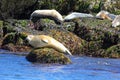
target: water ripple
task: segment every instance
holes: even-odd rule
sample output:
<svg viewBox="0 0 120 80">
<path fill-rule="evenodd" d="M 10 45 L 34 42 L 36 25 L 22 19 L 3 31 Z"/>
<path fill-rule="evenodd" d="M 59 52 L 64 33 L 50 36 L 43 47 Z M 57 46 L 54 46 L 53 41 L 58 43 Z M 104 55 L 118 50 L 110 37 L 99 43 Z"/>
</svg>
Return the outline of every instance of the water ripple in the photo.
<svg viewBox="0 0 120 80">
<path fill-rule="evenodd" d="M 0 54 L 0 79 L 3 80 L 120 80 L 120 59 L 112 59 L 98 58 L 84 57 L 86 56 L 81 57 L 73 56 L 69 56 L 72 61 L 72 64 L 65 65 L 53 64 L 37 64 L 39 63 L 34 64 L 29 62 L 25 59 L 25 56 L 21 56 L 9 54 Z M 4 53 L 5 51 L 1 50 L 3 51 L 0 50 L 0 52 Z"/>
</svg>

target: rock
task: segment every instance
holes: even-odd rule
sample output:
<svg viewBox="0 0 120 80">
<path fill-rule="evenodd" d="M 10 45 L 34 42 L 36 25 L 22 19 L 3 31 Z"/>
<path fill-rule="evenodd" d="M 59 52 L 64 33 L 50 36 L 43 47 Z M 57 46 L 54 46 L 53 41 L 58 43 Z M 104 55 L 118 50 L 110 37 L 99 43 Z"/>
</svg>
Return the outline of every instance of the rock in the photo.
<svg viewBox="0 0 120 80">
<path fill-rule="evenodd" d="M 118 26 L 117 30 L 116 28 L 112 28 L 111 26 L 111 22 L 110 22 L 107 20 L 99 20 L 93 19 L 89 18 L 91 19 L 84 19 L 80 22 L 81 21 L 75 22 L 75 27 L 73 32 L 81 38 L 87 41 L 86 45 L 82 48 L 86 48 L 83 51 L 85 55 L 89 56 L 100 57 L 110 57 L 109 53 L 108 55 L 106 51 L 106 50 L 115 45 L 119 44 L 120 42 L 120 36 L 119 32 L 120 28 Z M 112 56 L 113 54 L 115 55 L 117 54 L 114 54 L 113 52 Z M 119 50 L 118 47 L 117 50 Z"/>
<path fill-rule="evenodd" d="M 114 57 L 113 55 L 117 55 L 113 53 L 108 51 L 110 47 L 117 45 L 120 43 L 120 27 L 114 28 L 111 27 L 111 22 L 108 20 L 101 20 L 89 18 L 84 18 L 80 21 L 78 20 L 75 22 L 66 22 L 62 25 L 65 27 L 69 25 L 69 29 L 68 26 L 66 29 L 56 28 L 58 26 L 52 22 L 47 23 L 48 27 L 50 24 L 51 26 L 54 25 L 54 28 L 50 29 L 49 28 L 45 28 L 43 31 L 39 31 L 31 29 L 28 27 L 26 26 L 30 23 L 24 20 L 19 20 L 15 21 L 14 19 L 13 23 L 12 22 L 8 22 L 8 23 L 14 31 L 15 27 L 21 30 L 20 31 L 20 32 L 15 30 L 15 32 L 9 31 L 11 32 L 7 33 L 1 42 L 3 42 L 2 45 L 5 45 L 1 47 L 9 50 L 18 51 L 31 51 L 32 48 L 26 45 L 26 42 L 24 42 L 25 39 L 28 34 L 42 35 L 40 34 L 48 35 L 54 38 L 60 42 L 67 48 L 68 48 L 73 55 L 77 55 L 81 56 L 81 55 L 97 57 Z M 15 46 L 11 49 L 9 45 L 10 45 L 12 44 Z M 115 59 L 116 58 L 120 57 L 119 56 L 115 56 Z M 14 22 L 15 24 L 16 25 L 10 25 L 13 24 Z M 119 51 L 118 47 L 117 50 Z M 18 49 L 19 47 L 20 49 L 20 50 Z M 51 53 L 53 52 L 48 52 Z M 22 27 L 23 26 L 25 27 Z M 68 31 L 69 30 L 71 31 Z M 111 54 L 108 54 L 109 53 Z"/>
<path fill-rule="evenodd" d="M 3 45 L 10 43 L 21 45 L 25 44 L 24 43 L 24 41 L 27 36 L 27 34 L 23 33 L 8 33 L 4 38 L 2 44 Z"/>
<path fill-rule="evenodd" d="M 112 12 L 116 14 L 119 14 L 120 12 L 120 4 L 119 6 L 120 2 L 120 1 L 116 0 L 105 0 L 100 2 L 103 4 L 100 6 L 102 10 L 106 10 L 110 12 Z"/>
<path fill-rule="evenodd" d="M 82 22 L 78 21 L 77 23 L 79 23 L 75 26 L 74 33 L 83 39 L 87 40 L 88 42 L 91 41 L 96 41 L 103 40 L 104 45 L 107 45 L 107 42 L 111 42 L 108 44 L 112 44 L 108 46 L 105 47 L 109 47 L 110 46 L 118 43 L 120 38 L 119 37 L 119 27 L 118 29 L 114 28 L 111 27 L 111 22 L 108 20 L 101 20 L 93 19 L 89 18 L 91 19 L 83 19 L 83 21 Z"/>
<path fill-rule="evenodd" d="M 12 52 L 16 52 L 16 56 L 18 53 L 18 56 L 20 52 L 24 52 L 23 54 L 24 56 L 24 53 L 28 52 L 27 53 L 31 51 L 31 48 L 27 46 L 13 45 L 15 44 L 10 43 L 8 44 L 7 44 L 3 46 L 0 47 L 3 49 L 8 50 Z M 21 53 L 21 55 L 22 55 L 22 54 Z"/>
<path fill-rule="evenodd" d="M 3 25 L 2 30 L 3 28 L 3 35 L 4 33 L 3 37 L 4 36 L 8 33 L 12 33 L 16 32 L 21 33 L 21 32 L 29 34 L 35 34 L 42 33 L 42 30 L 41 32 L 30 28 L 30 24 L 29 20 L 23 20 L 9 19 L 5 19 L 7 20 L 3 21 Z"/>
<path fill-rule="evenodd" d="M 51 48 L 41 48 L 39 49 L 35 49 L 30 52 L 26 57 L 27 60 L 31 62 L 44 63 L 53 63 L 66 64 L 70 64 L 71 62 L 71 60 L 62 53 L 59 52 Z"/>
<path fill-rule="evenodd" d="M 85 41 L 78 37 L 74 34 L 68 31 L 59 29 L 52 29 L 45 31 L 45 34 L 50 36 L 54 38 L 60 42 L 66 47 L 68 48 L 73 55 L 85 55 L 83 54 L 82 54 L 82 50 L 85 43 Z M 32 62 L 47 63 L 54 63 L 67 64 L 71 62 L 69 58 L 68 58 L 62 53 L 56 51 L 56 50 L 49 48 L 39 48 L 41 49 L 36 49 L 31 51 L 27 57 L 26 57 L 28 61 Z"/>
<path fill-rule="evenodd" d="M 3 21 L 0 21 L 0 28 L 3 27 Z"/>
<path fill-rule="evenodd" d="M 49 30 L 45 33 L 48 35 L 54 38 L 60 42 L 66 47 L 68 48 L 73 55 L 78 54 L 76 55 L 81 55 L 81 51 L 83 48 L 83 47 L 86 43 L 86 41 L 80 38 L 71 32 L 65 30 L 57 29 L 52 29 L 50 30 Z"/>
<path fill-rule="evenodd" d="M 8 20 L 5 22 L 5 26 L 3 27 L 7 27 L 6 33 L 4 39 L 3 37 L 2 46 L 1 48 L 6 49 L 13 51 L 30 51 L 31 47 L 28 46 L 27 48 L 23 48 L 26 47 L 28 44 L 24 41 L 27 35 L 29 34 L 33 34 L 37 35 L 40 34 L 38 35 L 43 34 L 48 35 L 54 38 L 60 42 L 66 47 L 68 48 L 73 55 L 83 55 L 82 52 L 82 48 L 85 43 L 86 43 L 85 41 L 74 34 L 73 33 L 66 30 L 60 29 L 55 29 L 55 26 L 54 29 L 49 29 L 49 28 L 45 30 L 41 31 L 33 30 L 28 27 L 27 26 L 28 22 L 23 20 Z M 14 46 L 11 50 L 11 48 L 10 46 L 9 48 L 9 43 L 13 44 Z M 16 27 L 19 30 L 15 30 Z M 70 23 L 66 24 L 65 25 L 65 26 L 69 24 Z M 20 50 L 18 49 L 19 47 L 20 49 Z M 14 48 L 16 49 L 13 49 Z"/>
<path fill-rule="evenodd" d="M 31 47 L 28 47 L 25 42 L 26 41 L 24 41 L 27 35 L 28 34 L 22 33 L 18 33 L 20 34 L 14 33 L 8 33 L 4 38 L 2 41 L 1 48 L 4 49 L 15 52 L 29 52 L 31 49 Z"/>
<path fill-rule="evenodd" d="M 120 58 L 120 44 L 116 44 L 118 45 L 114 45 L 107 49 L 106 51 L 106 55 L 111 58 Z"/>
</svg>

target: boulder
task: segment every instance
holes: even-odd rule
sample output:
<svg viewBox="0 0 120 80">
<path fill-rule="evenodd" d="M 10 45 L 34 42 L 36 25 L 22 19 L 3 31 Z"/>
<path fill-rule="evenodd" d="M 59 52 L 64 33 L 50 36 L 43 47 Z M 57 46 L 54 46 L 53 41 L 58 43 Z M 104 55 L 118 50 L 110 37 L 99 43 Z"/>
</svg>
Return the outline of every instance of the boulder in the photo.
<svg viewBox="0 0 120 80">
<path fill-rule="evenodd" d="M 108 20 L 101 20 L 89 18 L 87 19 L 85 19 L 87 18 L 83 19 L 80 21 L 75 22 L 75 26 L 73 27 L 75 27 L 73 32 L 78 36 L 83 39 L 87 41 L 86 45 L 82 48 L 85 48 L 84 51 L 83 51 L 85 55 L 89 56 L 100 57 L 110 57 L 110 55 L 106 53 L 109 53 L 105 51 L 109 51 L 106 49 L 108 49 L 113 46 L 116 45 L 118 45 L 120 42 L 120 27 L 114 28 L 111 27 L 111 22 Z M 113 51 L 112 56 L 113 54 L 116 55 Z M 117 50 L 119 50 L 118 47 Z"/>
<path fill-rule="evenodd" d="M 73 33 L 61 28 L 57 29 L 54 27 L 53 29 L 49 29 L 49 28 L 42 31 L 39 31 L 31 29 L 28 27 L 27 26 L 28 22 L 23 20 L 9 20 L 5 22 L 4 27 L 7 27 L 5 32 L 6 32 L 3 39 L 1 47 L 2 49 L 6 49 L 11 51 L 14 52 L 31 52 L 26 56 L 28 57 L 26 57 L 28 61 L 34 62 L 45 63 L 52 63 L 67 64 L 71 63 L 70 59 L 64 55 L 64 54 L 57 51 L 51 48 L 43 48 L 31 50 L 34 49 L 26 43 L 25 40 L 28 34 L 42 35 L 40 34 L 48 35 L 54 38 L 60 42 L 66 47 L 68 48 L 73 55 L 83 55 L 82 50 L 82 48 L 86 42 L 85 41 L 74 34 Z M 23 55 L 25 55 L 24 53 Z M 35 56 L 37 57 L 34 57 Z M 32 61 L 33 60 L 35 61 Z"/>
<path fill-rule="evenodd" d="M 107 49 L 106 51 L 106 55 L 111 58 L 120 58 L 120 44 L 116 44 L 118 45 L 114 45 Z"/>
<path fill-rule="evenodd" d="M 45 30 L 45 34 L 50 36 L 54 38 L 60 42 L 66 47 L 69 49 L 73 56 L 74 55 L 84 55 L 82 52 L 84 44 L 85 44 L 85 41 L 78 37 L 74 34 L 68 31 L 59 29 L 51 29 L 46 31 Z M 30 52 L 27 56 L 28 57 L 26 57 L 28 61 L 32 62 L 47 63 L 55 63 L 66 64 L 71 63 L 70 59 L 64 55 L 64 54 L 57 51 L 51 48 L 38 48 L 40 49 L 35 49 Z"/>
<path fill-rule="evenodd" d="M 49 30 L 45 33 L 48 35 L 54 38 L 60 42 L 66 47 L 68 48 L 73 55 L 77 54 L 81 54 L 81 50 L 86 43 L 86 41 L 77 36 L 71 32 L 65 30 L 57 29 L 53 29 Z"/>
<path fill-rule="evenodd" d="M 66 64 L 70 64 L 71 62 L 71 60 L 66 56 L 64 54 L 57 51 L 51 48 L 41 48 L 39 49 L 35 49 L 30 52 L 26 57 L 27 60 L 31 62 L 44 63 L 53 63 Z"/>
<path fill-rule="evenodd" d="M 1 48 L 4 49 L 14 52 L 29 52 L 31 49 L 31 47 L 27 46 L 25 42 L 25 39 L 27 35 L 26 33 L 10 33 L 6 34 L 2 41 Z"/>
</svg>

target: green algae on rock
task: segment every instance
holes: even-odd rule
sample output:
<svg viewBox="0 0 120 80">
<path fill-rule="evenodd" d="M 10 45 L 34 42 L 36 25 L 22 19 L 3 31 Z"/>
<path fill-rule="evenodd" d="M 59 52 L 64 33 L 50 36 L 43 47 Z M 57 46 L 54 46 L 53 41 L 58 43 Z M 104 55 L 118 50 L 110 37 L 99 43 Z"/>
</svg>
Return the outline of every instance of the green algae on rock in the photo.
<svg viewBox="0 0 120 80">
<path fill-rule="evenodd" d="M 14 53 L 11 52 L 15 52 L 16 52 L 16 53 L 13 54 L 19 55 L 28 55 L 24 53 L 27 53 L 31 51 L 31 48 L 27 46 L 19 45 L 14 45 L 13 43 L 9 43 L 7 44 L 3 46 L 1 46 L 1 48 L 7 50 L 12 51 L 9 53 L 13 53 L 12 54 Z M 21 54 L 21 52 L 22 52 L 22 53 Z"/>
<path fill-rule="evenodd" d="M 21 51 L 24 52 L 28 51 L 28 52 L 32 49 L 28 46 L 26 46 L 25 39 L 27 35 L 26 33 L 8 33 L 8 35 L 7 33 L 2 41 L 1 48 L 4 49 L 9 50 L 14 52 L 18 52 L 16 51 L 21 52 Z"/>
<path fill-rule="evenodd" d="M 71 60 L 62 53 L 59 52 L 51 48 L 41 48 L 39 49 L 35 49 L 30 52 L 26 57 L 27 60 L 31 62 L 44 63 L 53 63 L 66 64 L 70 64 L 71 62 Z"/>
<path fill-rule="evenodd" d="M 86 41 L 80 38 L 73 33 L 65 30 L 58 29 L 54 29 L 46 31 L 49 32 L 46 34 L 54 38 L 60 42 L 66 47 L 68 48 L 73 55 L 78 54 L 76 55 L 81 55 L 81 50 L 83 46 L 86 42 Z"/>
<path fill-rule="evenodd" d="M 107 20 L 103 20 L 91 19 L 92 18 L 87 19 L 83 18 L 83 19 L 80 23 L 80 21 L 75 22 L 75 26 L 73 27 L 75 27 L 73 32 L 81 38 L 87 41 L 86 45 L 83 47 L 85 47 L 84 52 L 84 54 L 88 56 L 101 57 L 110 57 L 110 55 L 106 53 L 109 53 L 105 51 L 109 51 L 106 49 L 110 49 L 109 48 L 120 43 L 120 36 L 119 32 L 120 28 L 118 26 L 116 30 L 116 28 L 112 28 L 111 26 L 111 22 Z M 114 49 L 113 52 L 110 54 L 114 55 L 112 54 L 117 55 L 115 54 L 114 54 L 118 49 L 119 51 L 118 47 L 116 51 Z"/>
<path fill-rule="evenodd" d="M 27 32 L 26 34 L 24 33 L 8 33 L 4 38 L 2 44 L 3 45 L 10 43 L 21 45 L 23 44 L 26 37 L 27 37 Z"/>
<path fill-rule="evenodd" d="M 3 21 L 0 20 L 0 28 L 3 27 Z"/>
<path fill-rule="evenodd" d="M 2 46 L 9 43 L 14 43 L 14 45 L 16 41 L 14 40 L 15 38 L 15 33 L 10 33 L 6 35 L 3 40 L 2 45 Z"/>
<path fill-rule="evenodd" d="M 112 46 L 106 50 L 106 55 L 112 58 L 120 58 L 120 44 L 118 44 L 113 46 Z"/>
</svg>

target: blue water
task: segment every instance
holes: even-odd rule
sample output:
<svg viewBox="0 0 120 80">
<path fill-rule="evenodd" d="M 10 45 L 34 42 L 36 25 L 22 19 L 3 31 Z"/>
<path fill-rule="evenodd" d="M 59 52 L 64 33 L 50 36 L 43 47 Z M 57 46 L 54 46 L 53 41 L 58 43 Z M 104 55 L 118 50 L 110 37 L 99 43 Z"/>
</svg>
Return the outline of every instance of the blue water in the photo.
<svg viewBox="0 0 120 80">
<path fill-rule="evenodd" d="M 51 64 L 33 64 L 29 62 L 25 59 L 25 56 L 21 56 L 9 54 L 0 54 L 0 80 L 120 80 L 120 59 L 109 59 L 99 58 L 83 57 L 79 57 L 73 56 L 69 58 L 72 60 L 72 64 L 65 65 Z M 4 53 L 4 51 L 0 51 L 0 53 Z"/>
</svg>

